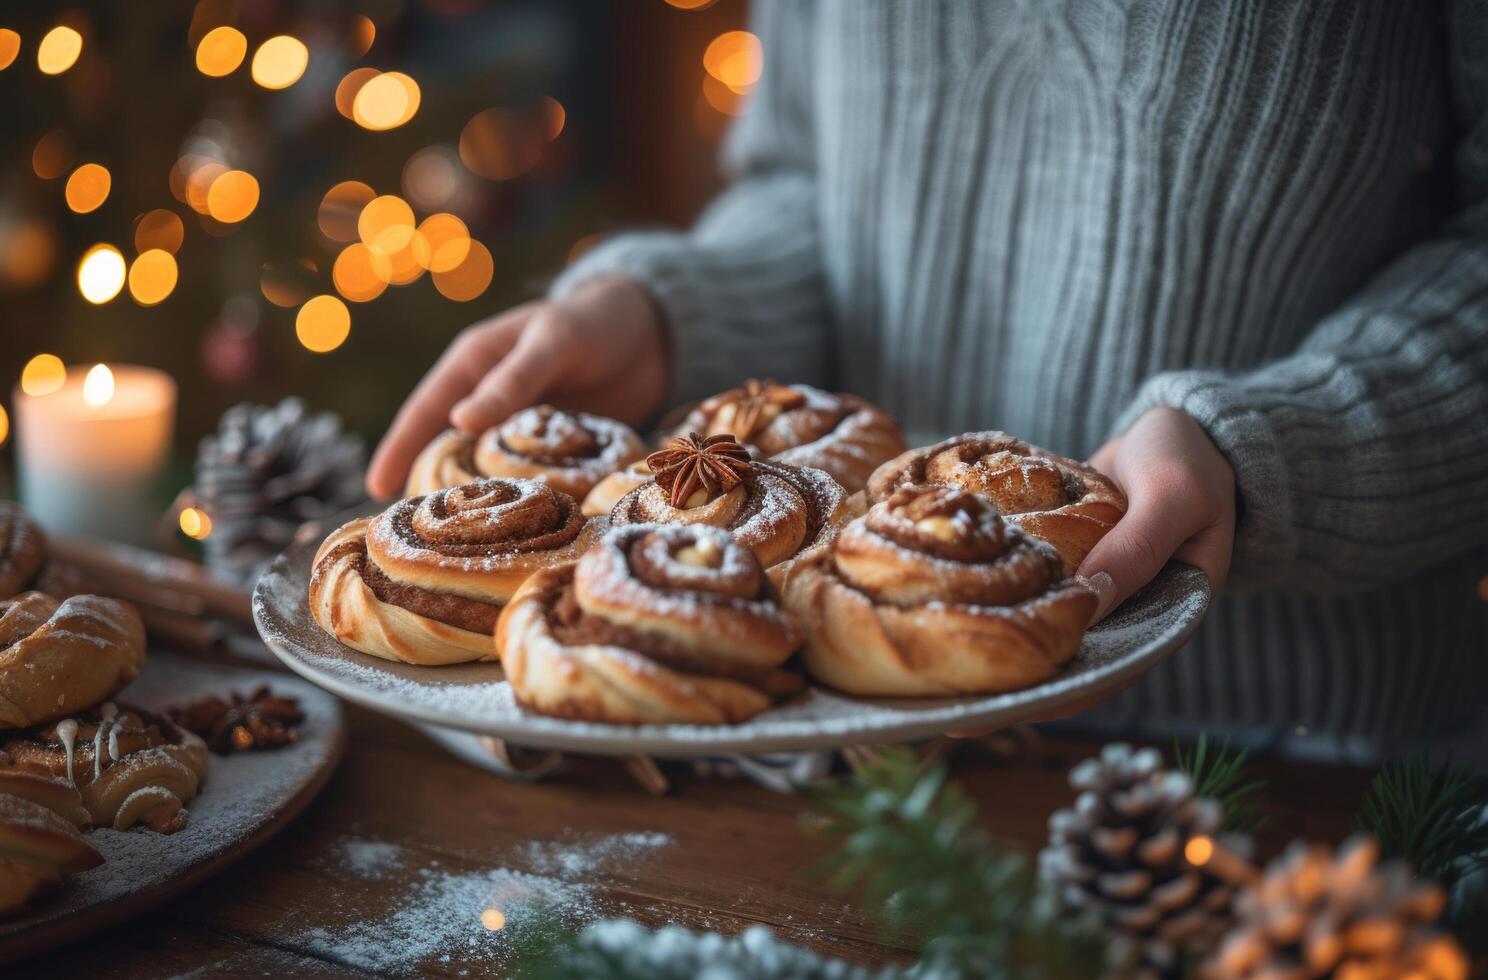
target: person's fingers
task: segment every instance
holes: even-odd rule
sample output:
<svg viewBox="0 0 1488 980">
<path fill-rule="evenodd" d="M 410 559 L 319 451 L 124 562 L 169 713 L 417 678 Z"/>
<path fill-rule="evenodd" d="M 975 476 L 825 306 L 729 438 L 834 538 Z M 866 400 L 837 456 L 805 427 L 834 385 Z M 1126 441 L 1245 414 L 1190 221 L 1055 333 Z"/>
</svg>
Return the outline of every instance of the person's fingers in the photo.
<svg viewBox="0 0 1488 980">
<path fill-rule="evenodd" d="M 1204 572 L 1216 592 L 1223 587 L 1229 570 L 1234 542 L 1235 522 L 1232 508 L 1222 515 L 1219 520 L 1199 531 L 1178 548 L 1173 557 L 1196 567 Z"/>
<path fill-rule="evenodd" d="M 1185 513 L 1183 497 L 1165 493 L 1133 496 L 1129 510 L 1087 556 L 1079 570 L 1097 592 L 1100 601 L 1092 621 L 1098 621 L 1130 595 L 1153 578 L 1192 532 L 1194 521 Z"/>
<path fill-rule="evenodd" d="M 1118 436 L 1104 443 L 1089 459 L 1087 464 L 1108 477 L 1113 476 L 1117 458 L 1124 436 Z"/>
<path fill-rule="evenodd" d="M 491 366 L 510 350 L 533 308 L 531 304 L 512 310 L 493 321 L 468 329 L 455 340 L 415 388 L 403 405 L 373 455 L 366 478 L 368 493 L 382 499 L 400 492 L 415 457 L 432 438 L 449 426 L 449 413 L 453 405 L 472 391 Z"/>
<path fill-rule="evenodd" d="M 470 394 L 456 403 L 450 412 L 450 421 L 463 432 L 474 434 L 502 421 L 514 412 L 538 401 L 571 361 L 575 352 L 571 329 L 563 315 L 550 309 L 537 314 L 527 323 L 509 354 L 484 377 Z"/>
</svg>

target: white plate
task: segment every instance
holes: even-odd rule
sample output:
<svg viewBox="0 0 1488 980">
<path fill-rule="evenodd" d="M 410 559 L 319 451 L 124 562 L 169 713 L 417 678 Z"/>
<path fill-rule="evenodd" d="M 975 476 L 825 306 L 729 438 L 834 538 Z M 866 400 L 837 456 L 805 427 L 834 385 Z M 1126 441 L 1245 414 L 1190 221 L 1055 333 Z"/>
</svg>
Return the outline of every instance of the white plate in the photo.
<svg viewBox="0 0 1488 980">
<path fill-rule="evenodd" d="M 292 546 L 271 565 L 255 588 L 252 607 L 259 631 L 269 648 L 294 671 L 352 702 L 399 717 L 497 737 L 522 745 L 608 755 L 643 754 L 666 757 L 807 750 L 920 739 L 959 730 L 1004 726 L 1057 712 L 1062 706 L 1116 692 L 1182 645 L 1197 626 L 1209 603 L 1210 590 L 1204 574 L 1191 566 L 1171 562 L 1156 579 L 1087 635 L 1074 659 L 1057 677 L 1035 687 L 1007 694 L 946 699 L 859 699 L 814 686 L 805 696 L 737 725 L 615 725 L 555 719 L 521 709 L 496 662 L 432 667 L 389 662 L 351 650 L 317 626 L 307 607 L 308 578 L 318 541 Z"/>
</svg>

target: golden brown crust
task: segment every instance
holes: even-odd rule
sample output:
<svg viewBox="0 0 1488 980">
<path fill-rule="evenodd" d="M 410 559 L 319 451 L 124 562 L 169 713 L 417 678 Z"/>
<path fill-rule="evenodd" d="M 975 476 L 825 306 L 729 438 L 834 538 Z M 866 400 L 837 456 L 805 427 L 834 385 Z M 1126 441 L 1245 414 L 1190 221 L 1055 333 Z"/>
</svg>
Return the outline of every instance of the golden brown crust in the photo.
<svg viewBox="0 0 1488 980">
<path fill-rule="evenodd" d="M 717 394 L 696 406 L 675 431 L 679 436 L 694 430 L 706 436 L 727 432 L 763 456 L 788 465 L 817 468 L 827 473 L 851 493 L 862 489 L 877 466 L 906 450 L 904 439 L 892 417 L 866 400 L 850 394 L 834 394 L 804 385 L 778 385 L 771 382 L 750 381 L 746 386 Z"/>
<path fill-rule="evenodd" d="M 895 488 L 908 484 L 932 484 L 954 486 L 980 494 L 992 500 L 1006 519 L 1056 547 L 1062 557 L 1064 574 L 1073 574 L 1096 544 L 1126 512 L 1126 496 L 1107 477 L 1088 466 L 1031 445 L 999 431 L 965 433 L 921 449 L 909 450 L 878 468 L 868 482 L 867 494 L 870 504 L 885 499 Z"/>
<path fill-rule="evenodd" d="M 617 421 L 585 413 L 561 411 L 545 404 L 524 409 L 474 439 L 449 429 L 429 444 L 414 461 L 405 495 L 416 496 L 490 477 L 534 479 L 577 498 L 583 498 L 599 481 L 645 455 L 645 444 L 633 430 Z"/>
<path fill-rule="evenodd" d="M 645 483 L 621 498 L 609 516 L 612 527 L 649 523 L 713 526 L 731 532 L 734 538 L 752 550 L 762 565 L 771 570 L 829 543 L 852 516 L 851 500 L 845 490 L 825 472 L 757 460 L 740 484 L 715 499 L 692 507 L 673 507 L 666 491 L 654 482 Z"/>
<path fill-rule="evenodd" d="M 103 859 L 73 824 L 57 816 L 43 805 L 0 792 L 0 918 L 4 918 L 62 888 L 64 874 L 86 870 L 102 863 Z"/>
<path fill-rule="evenodd" d="M 705 526 L 634 525 L 613 530 L 575 565 L 537 573 L 503 611 L 496 633 L 496 645 L 519 702 L 533 711 L 554 716 L 615 723 L 738 723 L 760 712 L 780 697 L 800 689 L 799 676 L 782 668 L 801 641 L 796 627 L 776 603 L 773 590 L 753 554 L 723 531 Z"/>
<path fill-rule="evenodd" d="M 781 585 L 783 603 L 806 627 L 805 663 L 809 672 L 823 682 L 852 694 L 879 696 L 940 696 L 1009 691 L 1046 680 L 1074 655 L 1097 601 L 1093 591 L 1061 576 L 1059 555 L 1049 546 L 1004 523 L 984 497 L 951 488 L 908 485 L 844 528 L 832 549 L 820 551 L 793 565 Z"/>
<path fill-rule="evenodd" d="M 490 639 L 499 610 L 534 571 L 575 560 L 600 534 L 604 522 L 582 517 L 576 500 L 537 481 L 495 478 L 402 501 L 375 517 L 352 521 L 329 536 L 316 553 L 309 588 L 310 610 L 323 629 L 354 649 L 389 660 L 434 665 L 495 658 Z"/>
<path fill-rule="evenodd" d="M 653 475 L 644 459 L 639 459 L 622 469 L 605 477 L 583 498 L 581 509 L 585 516 L 608 516 L 622 497 L 638 487 L 650 481 Z"/>
<path fill-rule="evenodd" d="M 134 609 L 123 602 L 91 595 L 74 596 L 59 602 L 40 592 L 30 592 L 0 602 L 0 731 L 42 724 L 91 707 L 116 693 L 139 675 L 145 653 L 145 634 L 142 622 Z"/>
<path fill-rule="evenodd" d="M 45 556 L 46 542 L 44 533 L 19 505 L 13 502 L 0 500 L 0 599 L 8 598 L 21 592 L 35 579 Z"/>
</svg>

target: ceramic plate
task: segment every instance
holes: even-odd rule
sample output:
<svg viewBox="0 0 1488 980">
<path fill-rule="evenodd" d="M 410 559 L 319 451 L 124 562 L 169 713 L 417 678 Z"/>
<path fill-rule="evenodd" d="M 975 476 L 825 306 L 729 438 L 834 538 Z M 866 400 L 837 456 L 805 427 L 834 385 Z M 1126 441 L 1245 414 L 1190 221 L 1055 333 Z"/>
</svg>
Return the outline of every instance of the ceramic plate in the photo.
<svg viewBox="0 0 1488 980">
<path fill-rule="evenodd" d="M 559 720 L 520 709 L 496 662 L 432 667 L 389 662 L 353 651 L 322 630 L 313 619 L 306 602 L 309 573 L 318 542 L 294 545 L 274 562 L 257 585 L 252 609 L 266 645 L 294 671 L 350 701 L 403 718 L 498 737 L 522 745 L 610 755 L 643 754 L 666 757 L 806 750 L 919 739 L 953 731 L 1008 725 L 1058 712 L 1064 705 L 1115 693 L 1184 643 L 1207 609 L 1210 593 L 1205 575 L 1191 566 L 1173 562 L 1150 584 L 1087 635 L 1074 659 L 1057 677 L 1035 687 L 1002 695 L 939 699 L 861 699 L 816 687 L 802 697 L 733 726 L 665 725 L 628 726 Z"/>
</svg>

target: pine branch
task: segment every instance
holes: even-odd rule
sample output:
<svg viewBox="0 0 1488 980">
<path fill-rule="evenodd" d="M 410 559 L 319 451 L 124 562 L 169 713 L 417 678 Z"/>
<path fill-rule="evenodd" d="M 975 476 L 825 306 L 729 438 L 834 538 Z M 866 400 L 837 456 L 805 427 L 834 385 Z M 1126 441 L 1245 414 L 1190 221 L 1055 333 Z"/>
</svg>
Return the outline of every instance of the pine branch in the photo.
<svg viewBox="0 0 1488 980">
<path fill-rule="evenodd" d="M 1466 770 L 1453 766 L 1449 757 L 1440 767 L 1433 767 L 1428 748 L 1416 756 L 1382 765 L 1365 795 L 1357 825 L 1375 835 L 1386 857 L 1403 857 L 1421 876 L 1433 878 L 1449 889 L 1465 875 L 1488 866 L 1488 821 L 1484 820 L 1485 786 Z"/>
<path fill-rule="evenodd" d="M 1186 750 L 1175 735 L 1173 739 L 1173 755 L 1178 766 L 1194 783 L 1196 795 L 1218 800 L 1223 808 L 1222 830 L 1233 833 L 1254 834 L 1266 825 L 1270 817 L 1260 813 L 1257 797 L 1265 785 L 1264 780 L 1243 780 L 1248 753 L 1244 750 L 1232 751 L 1227 740 L 1212 749 L 1207 735 L 1201 734 L 1191 750 Z"/>
</svg>

